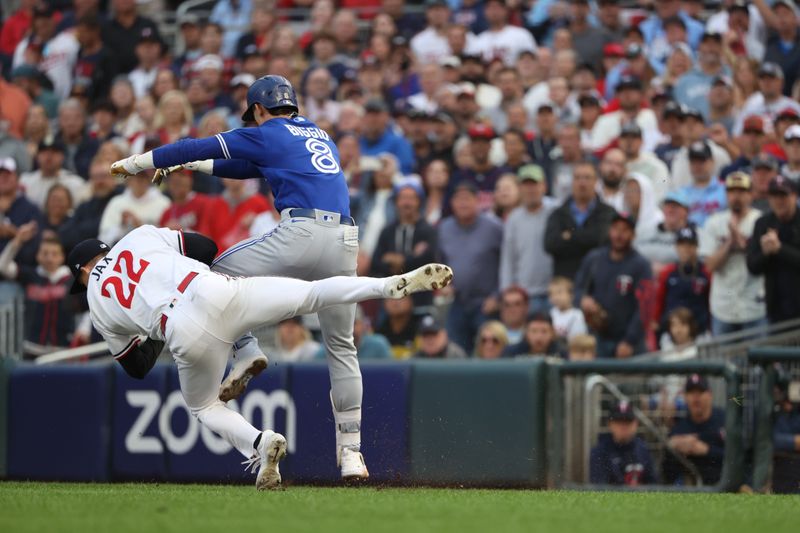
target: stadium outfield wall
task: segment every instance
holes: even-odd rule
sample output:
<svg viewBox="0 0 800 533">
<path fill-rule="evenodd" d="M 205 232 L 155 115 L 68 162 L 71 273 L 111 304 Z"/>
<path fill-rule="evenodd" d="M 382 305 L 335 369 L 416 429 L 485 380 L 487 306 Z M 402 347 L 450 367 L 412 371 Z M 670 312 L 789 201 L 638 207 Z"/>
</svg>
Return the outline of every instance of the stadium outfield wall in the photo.
<svg viewBox="0 0 800 533">
<path fill-rule="evenodd" d="M 558 456 L 564 445 L 560 410 L 559 377 L 575 371 L 618 372 L 627 362 L 611 362 L 588 367 L 538 358 L 492 362 L 464 361 L 364 362 L 363 448 L 373 481 L 385 484 L 547 488 L 561 485 L 558 479 Z M 0 478 L 39 480 L 89 481 L 252 482 L 252 476 L 242 471 L 242 457 L 225 442 L 190 416 L 181 396 L 175 366 L 158 364 L 143 381 L 130 379 L 118 365 L 107 363 L 46 366 L 26 364 L 10 365 L 0 363 Z M 322 363 L 276 364 L 254 381 L 242 399 L 228 404 L 258 427 L 271 427 L 287 436 L 289 454 L 281 467 L 285 479 L 295 483 L 334 483 L 338 481 L 327 367 Z M 663 373 L 676 367 L 663 364 L 635 365 L 634 371 Z M 741 471 L 740 453 L 726 458 L 728 472 Z M 739 481 L 738 474 L 715 490 L 732 490 Z M 741 417 L 732 411 L 729 431 L 741 426 Z M 677 372 L 694 372 L 693 366 L 684 364 Z"/>
</svg>

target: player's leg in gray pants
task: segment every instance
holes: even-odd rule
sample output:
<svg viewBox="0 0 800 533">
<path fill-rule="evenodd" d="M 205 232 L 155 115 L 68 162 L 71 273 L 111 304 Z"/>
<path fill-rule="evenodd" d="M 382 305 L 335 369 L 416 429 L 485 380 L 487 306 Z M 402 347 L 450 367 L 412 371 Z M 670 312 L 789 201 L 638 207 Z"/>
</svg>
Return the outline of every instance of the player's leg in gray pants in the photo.
<svg viewBox="0 0 800 533">
<path fill-rule="evenodd" d="M 213 265 L 212 270 L 234 276 L 282 276 L 308 280 L 316 280 L 333 276 L 355 276 L 358 249 L 357 228 L 351 226 L 324 224 L 308 218 L 289 218 L 285 216 L 277 228 L 261 237 L 239 243 L 223 253 Z M 331 396 L 337 430 L 337 445 L 359 446 L 362 394 L 362 380 L 353 337 L 353 324 L 355 316 L 355 304 L 345 304 L 327 308 L 318 312 L 331 382 Z M 252 336 L 245 336 L 235 342 L 236 356 L 247 358 L 260 352 L 257 342 Z"/>
</svg>

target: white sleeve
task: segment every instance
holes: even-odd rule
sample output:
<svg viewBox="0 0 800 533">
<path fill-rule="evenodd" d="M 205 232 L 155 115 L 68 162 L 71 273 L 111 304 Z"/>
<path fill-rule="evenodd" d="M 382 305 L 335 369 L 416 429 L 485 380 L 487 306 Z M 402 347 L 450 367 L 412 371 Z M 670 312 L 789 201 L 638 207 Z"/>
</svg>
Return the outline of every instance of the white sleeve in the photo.
<svg viewBox="0 0 800 533">
<path fill-rule="evenodd" d="M 121 204 L 121 197 L 114 197 L 108 204 L 103 212 L 98 229 L 98 239 L 112 246 L 121 236 L 121 217 L 122 213 Z"/>
<path fill-rule="evenodd" d="M 0 276 L 12 280 L 16 279 L 19 271 L 18 266 L 14 260 L 20 248 L 14 240 L 11 240 L 0 253 Z"/>
<path fill-rule="evenodd" d="M 699 230 L 699 244 L 698 255 L 703 259 L 707 258 L 716 251 L 717 235 L 717 227 L 719 224 L 720 218 L 716 216 L 712 216 L 707 220 L 705 225 Z"/>
<path fill-rule="evenodd" d="M 157 238 L 165 244 L 182 255 L 185 255 L 184 236 L 182 230 L 173 230 L 166 228 L 157 228 L 151 225 L 145 225 L 138 228 L 134 231 L 141 234 L 141 238 Z"/>
<path fill-rule="evenodd" d="M 575 318 L 572 322 L 570 329 L 568 333 L 568 338 L 570 339 L 577 335 L 587 334 L 588 330 L 583 313 L 577 309 L 573 309 Z"/>
</svg>

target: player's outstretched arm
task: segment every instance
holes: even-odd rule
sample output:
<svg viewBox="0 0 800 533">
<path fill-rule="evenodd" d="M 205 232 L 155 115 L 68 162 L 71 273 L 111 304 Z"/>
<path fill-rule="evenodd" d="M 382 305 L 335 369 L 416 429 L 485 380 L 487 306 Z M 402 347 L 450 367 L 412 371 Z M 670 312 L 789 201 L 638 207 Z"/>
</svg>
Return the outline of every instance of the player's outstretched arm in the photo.
<svg viewBox="0 0 800 533">
<path fill-rule="evenodd" d="M 260 157 L 264 155 L 264 141 L 258 128 L 241 128 L 202 139 L 184 139 L 174 143 L 162 146 L 150 152 L 134 155 L 116 162 L 112 166 L 112 174 L 123 176 L 133 175 L 146 170 L 156 168 L 162 169 L 210 159 L 215 160 L 237 160 L 257 162 Z M 254 166 L 246 169 L 250 173 L 247 177 L 260 177 L 260 172 L 252 173 Z M 231 170 L 243 170 L 244 164 L 240 164 Z"/>
<path fill-rule="evenodd" d="M 136 346 L 122 357 L 117 359 L 120 363 L 127 374 L 136 379 L 143 379 L 147 375 L 154 365 L 165 344 L 164 342 L 148 338 L 143 342 Z"/>
</svg>

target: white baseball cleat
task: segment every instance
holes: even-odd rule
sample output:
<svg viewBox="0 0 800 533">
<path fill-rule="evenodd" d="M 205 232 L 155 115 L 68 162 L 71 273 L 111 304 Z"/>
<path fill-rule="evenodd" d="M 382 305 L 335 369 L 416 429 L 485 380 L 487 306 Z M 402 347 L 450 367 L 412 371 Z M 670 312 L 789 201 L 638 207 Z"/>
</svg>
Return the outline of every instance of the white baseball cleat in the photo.
<svg viewBox="0 0 800 533">
<path fill-rule="evenodd" d="M 279 462 L 286 456 L 287 444 L 285 436 L 266 429 L 262 434 L 261 440 L 255 454 L 248 460 L 241 463 L 246 465 L 244 469 L 253 472 L 257 469 L 256 489 L 259 490 L 281 489 L 281 476 L 279 470 Z"/>
<path fill-rule="evenodd" d="M 231 400 L 236 399 L 243 394 L 250 380 L 266 369 L 268 364 L 268 358 L 262 354 L 254 358 L 237 360 L 220 386 L 219 393 L 219 399 L 223 402 L 227 402 Z"/>
<path fill-rule="evenodd" d="M 363 456 L 360 452 L 348 447 L 341 447 L 339 454 L 339 463 L 341 471 L 341 478 L 345 481 L 359 481 L 368 479 L 369 475 Z"/>
<path fill-rule="evenodd" d="M 448 285 L 453 280 L 453 271 L 449 266 L 442 264 L 434 263 L 430 263 L 408 273 L 400 275 L 393 276 L 387 279 L 385 291 L 388 297 L 392 298 L 399 299 L 411 294 L 419 292 L 440 289 Z"/>
</svg>

